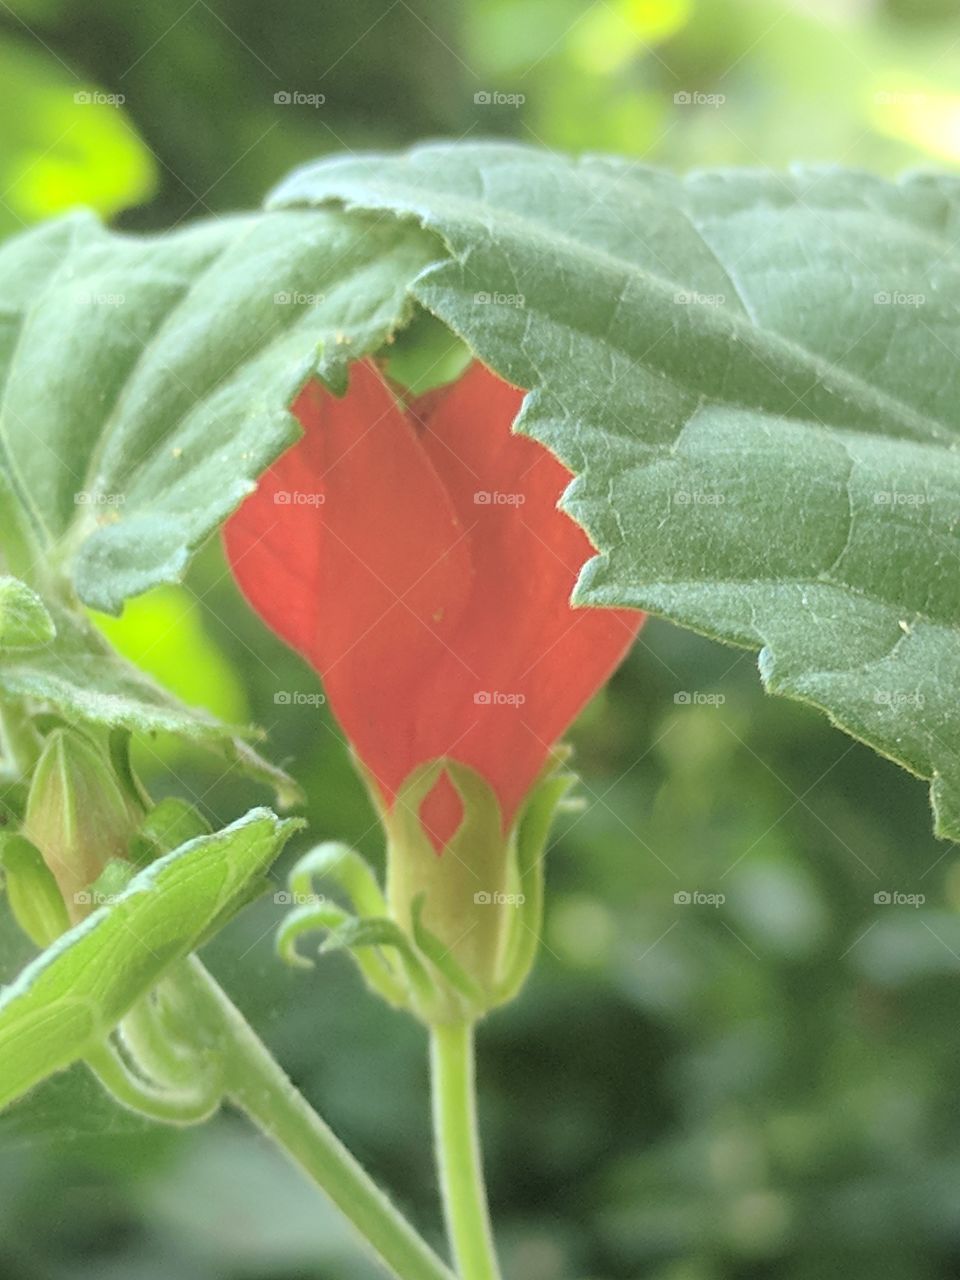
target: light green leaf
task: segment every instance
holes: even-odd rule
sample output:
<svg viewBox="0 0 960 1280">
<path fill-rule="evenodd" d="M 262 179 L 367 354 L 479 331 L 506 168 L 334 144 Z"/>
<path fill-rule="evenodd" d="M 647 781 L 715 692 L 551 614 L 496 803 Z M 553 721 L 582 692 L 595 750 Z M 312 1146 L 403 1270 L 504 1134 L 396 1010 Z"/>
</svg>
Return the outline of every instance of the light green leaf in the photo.
<svg viewBox="0 0 960 1280">
<path fill-rule="evenodd" d="M 90 217 L 77 215 L 11 240 L 0 251 L 0 458 L 48 563 L 71 576 L 83 601 L 106 612 L 118 612 L 125 598 L 181 577 L 191 552 L 253 488 L 256 478 L 300 433 L 288 406 L 312 372 L 342 386 L 345 360 L 379 347 L 411 310 L 406 286 L 436 252 L 424 233 L 330 212 L 295 212 L 206 220 L 161 236 L 111 234 Z"/>
<path fill-rule="evenodd" d="M 7 653 L 0 661 L 0 694 L 57 713 L 71 723 L 87 723 L 148 733 L 171 732 L 215 750 L 247 774 L 273 788 L 282 807 L 298 802 L 300 790 L 284 772 L 266 761 L 245 739 L 261 736 L 253 727 L 225 725 L 202 709 L 184 705 L 148 676 L 117 654 L 81 612 L 55 607 L 50 609 L 57 627 L 56 640 L 39 650 Z"/>
<path fill-rule="evenodd" d="M 600 553 L 583 570 L 576 597 L 580 603 L 645 608 L 719 639 L 761 651 L 760 668 L 768 689 L 818 705 L 846 730 L 931 782 L 939 834 L 960 838 L 960 455 L 957 450 L 960 421 L 960 178 L 919 174 L 895 183 L 839 169 L 771 173 L 735 171 L 674 176 L 611 157 L 564 158 L 546 152 L 494 144 L 425 147 L 403 156 L 351 157 L 322 162 L 292 175 L 272 198 L 275 208 L 337 202 L 354 210 L 390 211 L 442 235 L 450 255 L 417 278 L 413 293 L 504 377 L 530 390 L 518 426 L 551 447 L 576 473 L 564 506 L 589 532 Z"/>
<path fill-rule="evenodd" d="M 263 874 L 298 824 L 259 808 L 216 834 L 199 837 L 169 854 L 138 874 L 114 901 L 99 908 L 39 956 L 0 997 L 0 1107 L 7 1105 L 40 1081 L 76 1061 L 101 1042 L 134 1003 L 151 988 L 171 965 L 191 952 L 212 921 L 229 913 L 252 879 Z"/>
<path fill-rule="evenodd" d="M 0 577 L 0 650 L 17 650 L 37 648 L 50 643 L 55 635 L 55 626 L 40 597 L 22 582 L 12 577 Z"/>
<path fill-rule="evenodd" d="M 126 597 L 181 578 L 192 551 L 253 488 L 257 477 L 300 433 L 289 407 L 301 385 L 313 372 L 342 387 L 346 359 L 380 347 L 412 310 L 407 284 L 436 251 L 425 234 L 327 212 L 248 215 L 200 222 L 166 235 L 134 236 L 109 233 L 90 216 L 75 215 L 14 239 L 0 249 L 0 548 L 8 564 L 49 599 L 59 635 L 41 651 L 18 655 L 0 667 L 0 694 L 34 701 L 67 718 L 145 731 L 167 730 L 219 747 L 246 771 L 276 787 L 281 804 L 295 798 L 296 788 L 241 740 L 249 731 L 222 724 L 204 711 L 185 706 L 113 652 L 70 601 L 70 584 L 91 607 L 118 613 Z"/>
</svg>

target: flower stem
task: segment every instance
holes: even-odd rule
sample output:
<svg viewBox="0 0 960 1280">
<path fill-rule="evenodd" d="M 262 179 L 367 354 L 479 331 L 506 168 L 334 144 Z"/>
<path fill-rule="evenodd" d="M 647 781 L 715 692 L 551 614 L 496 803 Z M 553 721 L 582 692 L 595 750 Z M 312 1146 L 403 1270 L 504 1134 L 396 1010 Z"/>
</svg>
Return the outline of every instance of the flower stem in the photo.
<svg viewBox="0 0 960 1280">
<path fill-rule="evenodd" d="M 194 960 L 180 972 L 189 988 L 187 995 L 206 1033 L 221 1051 L 226 1073 L 225 1094 L 267 1136 L 287 1152 L 342 1211 L 399 1280 L 455 1280 L 450 1271 L 418 1235 L 297 1090 L 232 1002 L 199 962 Z"/>
<path fill-rule="evenodd" d="M 460 1280 L 499 1280 L 500 1274 L 492 1236 L 483 1175 L 477 1119 L 474 1073 L 474 1028 L 472 1023 L 435 1025 L 431 1031 L 431 1055 L 434 1127 L 437 1161 L 449 1238 Z"/>
</svg>

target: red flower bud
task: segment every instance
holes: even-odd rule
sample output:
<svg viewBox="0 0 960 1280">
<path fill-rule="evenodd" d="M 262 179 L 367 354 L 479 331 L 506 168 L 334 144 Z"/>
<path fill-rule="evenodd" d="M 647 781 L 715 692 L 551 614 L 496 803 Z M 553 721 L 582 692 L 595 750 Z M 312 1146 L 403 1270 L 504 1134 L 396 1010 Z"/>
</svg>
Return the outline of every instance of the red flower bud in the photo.
<svg viewBox="0 0 960 1280">
<path fill-rule="evenodd" d="M 373 365 L 353 365 L 349 392 L 340 400 L 312 381 L 292 407 L 306 433 L 267 473 L 225 527 L 226 548 L 235 577 L 248 600 L 271 627 L 321 674 L 332 709 L 389 809 L 405 780 L 422 764 L 445 756 L 469 766 L 485 779 L 498 799 L 504 829 L 509 827 L 554 745 L 580 710 L 620 663 L 644 618 L 639 612 L 571 607 L 569 600 L 579 569 L 594 551 L 586 535 L 556 504 L 571 475 L 540 443 L 511 431 L 523 394 L 477 363 L 453 385 L 402 407 Z M 459 826 L 463 802 L 444 774 L 420 810 L 436 850 L 441 851 Z"/>
</svg>

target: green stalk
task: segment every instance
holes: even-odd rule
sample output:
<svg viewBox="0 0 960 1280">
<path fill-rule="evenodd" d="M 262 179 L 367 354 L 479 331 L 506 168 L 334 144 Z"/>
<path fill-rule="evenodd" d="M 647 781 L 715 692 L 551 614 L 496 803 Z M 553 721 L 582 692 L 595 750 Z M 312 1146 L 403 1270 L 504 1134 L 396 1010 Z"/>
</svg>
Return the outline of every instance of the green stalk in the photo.
<svg viewBox="0 0 960 1280">
<path fill-rule="evenodd" d="M 460 1280 L 501 1280 L 493 1241 L 482 1168 L 477 1118 L 474 1073 L 474 1028 L 472 1023 L 438 1024 L 431 1029 L 431 1055 L 434 1127 L 437 1161 L 449 1238 Z"/>
<path fill-rule="evenodd" d="M 118 1102 L 136 1112 L 163 1123 L 190 1125 L 200 1123 L 215 1114 L 220 1104 L 220 1094 L 216 1081 L 199 1081 L 196 1088 L 176 1091 L 157 1088 L 148 1082 L 138 1079 L 108 1041 L 87 1053 L 86 1062 L 105 1088 Z"/>
<path fill-rule="evenodd" d="M 340 1209 L 399 1280 L 455 1280 L 451 1272 L 418 1235 L 297 1090 L 232 1002 L 199 962 L 194 959 L 177 974 L 197 1015 L 197 1025 L 221 1054 L 225 1072 L 224 1093 L 267 1136 L 288 1153 Z"/>
</svg>

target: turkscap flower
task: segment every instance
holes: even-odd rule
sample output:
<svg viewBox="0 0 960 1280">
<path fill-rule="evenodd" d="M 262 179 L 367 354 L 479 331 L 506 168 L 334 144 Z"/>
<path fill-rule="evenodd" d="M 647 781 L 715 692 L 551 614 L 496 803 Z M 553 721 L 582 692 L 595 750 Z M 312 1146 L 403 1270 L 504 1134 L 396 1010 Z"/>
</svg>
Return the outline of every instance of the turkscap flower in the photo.
<svg viewBox="0 0 960 1280">
<path fill-rule="evenodd" d="M 320 673 L 329 702 L 370 784 L 392 843 L 404 856 L 390 859 L 391 899 L 398 918 L 405 919 L 411 894 L 427 889 L 427 918 L 451 943 L 470 910 L 461 884 L 459 906 L 443 891 L 453 871 L 429 863 L 468 863 L 478 894 L 494 897 L 506 883 L 502 852 L 536 783 L 550 768 L 555 746 L 579 711 L 621 662 L 644 618 L 639 612 L 570 606 L 571 589 L 593 549 L 584 531 L 557 506 L 571 473 L 540 443 L 512 431 L 523 393 L 476 362 L 452 385 L 405 403 L 370 361 L 353 365 L 347 395 L 337 398 L 316 382 L 309 383 L 292 406 L 305 435 L 270 468 L 227 524 L 224 537 L 231 568 L 244 594 L 265 622 Z M 493 947 L 481 928 L 464 950 Z"/>
</svg>

